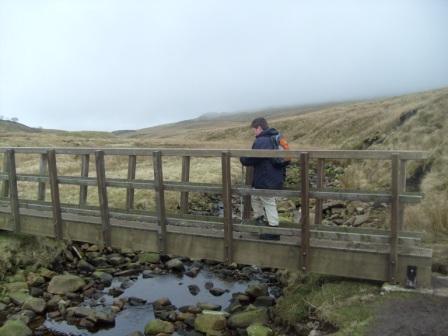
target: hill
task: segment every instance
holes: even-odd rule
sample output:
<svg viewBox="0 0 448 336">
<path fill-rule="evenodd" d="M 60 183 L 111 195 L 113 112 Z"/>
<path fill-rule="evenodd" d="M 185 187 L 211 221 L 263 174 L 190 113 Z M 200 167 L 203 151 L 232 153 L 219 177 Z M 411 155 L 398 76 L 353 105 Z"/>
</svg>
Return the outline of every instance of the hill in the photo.
<svg viewBox="0 0 448 336">
<path fill-rule="evenodd" d="M 0 131 L 3 132 L 19 132 L 36 133 L 41 132 L 41 129 L 27 126 L 18 122 L 7 120 L 0 120 Z"/>
<path fill-rule="evenodd" d="M 277 128 L 288 138 L 292 149 L 320 148 L 325 149 L 357 149 L 424 150 L 429 152 L 429 159 L 425 162 L 410 162 L 407 167 L 408 173 L 407 187 L 411 189 L 419 188 L 427 195 L 422 203 L 408 208 L 406 212 L 406 221 L 409 226 L 427 230 L 435 240 L 448 234 L 448 141 L 448 88 L 376 100 L 329 104 L 317 106 L 293 107 L 227 114 L 207 115 L 194 119 L 134 131 L 102 132 L 59 132 L 35 129 L 16 123 L 5 121 L 0 121 L 0 146 L 29 146 L 106 147 L 169 147 L 214 148 L 249 148 L 253 140 L 253 135 L 249 126 L 252 119 L 257 116 L 266 116 L 273 127 Z M 342 187 L 349 189 L 381 189 L 388 188 L 390 183 L 390 173 L 385 162 L 368 161 L 360 162 L 340 162 L 345 173 L 341 178 Z M 208 169 L 206 165 L 196 167 L 198 176 L 218 171 Z M 120 171 L 126 172 L 127 163 L 123 161 L 120 165 Z M 77 163 L 70 171 L 77 172 L 79 168 Z M 177 167 L 172 171 L 173 177 L 178 175 Z"/>
</svg>

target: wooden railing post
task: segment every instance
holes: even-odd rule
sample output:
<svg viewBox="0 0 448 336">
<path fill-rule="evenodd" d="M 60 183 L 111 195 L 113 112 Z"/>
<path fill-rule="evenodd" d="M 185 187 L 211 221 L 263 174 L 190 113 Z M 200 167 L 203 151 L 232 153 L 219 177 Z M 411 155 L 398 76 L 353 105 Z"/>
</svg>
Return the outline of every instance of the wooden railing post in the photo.
<svg viewBox="0 0 448 336">
<path fill-rule="evenodd" d="M 128 174 L 127 178 L 129 182 L 135 180 L 136 174 L 136 155 L 129 155 L 128 160 Z M 135 193 L 134 188 L 130 187 L 129 186 L 126 190 L 126 208 L 128 211 L 134 208 L 134 197 Z"/>
<path fill-rule="evenodd" d="M 101 215 L 102 227 L 102 234 L 103 244 L 108 247 L 111 246 L 111 235 L 110 216 L 109 211 L 107 190 L 105 170 L 104 152 L 100 150 L 95 152 L 97 181 L 98 189 L 99 203 Z"/>
<path fill-rule="evenodd" d="M 302 271 L 306 272 L 310 272 L 310 229 L 309 206 L 309 153 L 303 151 L 300 155 L 301 177 L 301 212 L 302 210 L 301 219 L 301 231 L 300 266 Z"/>
<path fill-rule="evenodd" d="M 39 171 L 39 175 L 43 176 L 47 176 L 48 172 L 48 156 L 45 152 L 44 154 L 41 154 L 40 158 Z M 44 182 L 38 182 L 38 186 L 37 199 L 40 201 L 45 201 L 46 187 L 46 183 Z"/>
<path fill-rule="evenodd" d="M 399 154 L 392 154 L 392 171 L 391 194 L 392 197 L 391 202 L 391 213 L 390 254 L 390 267 L 389 280 L 392 284 L 397 282 L 398 254 L 398 228 L 400 212 L 400 203 L 399 196 L 400 180 L 399 171 L 400 173 L 399 160 Z"/>
<path fill-rule="evenodd" d="M 251 218 L 251 195 L 247 195 L 243 197 L 243 211 L 242 218 L 243 220 L 247 220 Z M 249 167 L 246 167 L 245 181 L 245 185 L 247 186 L 251 186 L 252 185 L 253 177 L 253 167 L 247 166 Z"/>
<path fill-rule="evenodd" d="M 226 152 L 222 152 L 222 172 L 223 194 L 224 218 L 224 261 L 229 264 L 232 263 L 233 257 L 233 238 L 232 215 L 232 204 L 231 181 L 231 172 L 230 157 L 230 153 Z"/>
<path fill-rule="evenodd" d="M 316 183 L 317 191 L 321 191 L 323 189 L 324 185 L 324 170 L 325 160 L 320 158 L 319 158 L 317 162 L 317 179 Z M 322 215 L 323 200 L 321 199 L 316 199 L 315 208 L 315 224 L 322 224 L 322 219 L 323 213 Z"/>
<path fill-rule="evenodd" d="M 2 197 L 8 197 L 9 193 L 9 181 L 5 180 L 3 181 L 2 182 L 2 186 L 1 193 Z M 8 156 L 6 151 L 3 156 L 3 173 L 9 174 L 8 173 L 9 171 Z"/>
<path fill-rule="evenodd" d="M 164 195 L 163 175 L 162 158 L 161 151 L 154 151 L 153 154 L 154 183 L 155 189 L 155 197 L 156 201 L 157 213 L 159 224 L 159 250 L 160 254 L 167 254 L 167 245 L 166 241 L 167 237 L 166 220 L 165 200 Z"/>
<path fill-rule="evenodd" d="M 88 154 L 83 154 L 81 157 L 81 177 L 85 178 L 89 176 L 89 167 L 90 155 Z M 87 185 L 80 185 L 79 200 L 79 205 L 84 207 L 87 203 L 88 187 Z"/>
<path fill-rule="evenodd" d="M 49 150 L 47 153 L 48 171 L 49 181 L 51 192 L 52 203 L 53 221 L 53 225 L 54 235 L 56 239 L 63 239 L 62 224 L 62 220 L 60 200 L 59 185 L 57 174 L 57 170 L 56 155 L 55 150 Z"/>
<path fill-rule="evenodd" d="M 190 156 L 183 156 L 182 159 L 182 164 L 181 181 L 184 182 L 189 182 L 190 172 Z M 188 205 L 189 193 L 185 191 L 182 191 L 180 197 L 180 205 L 181 213 L 186 214 L 188 213 Z"/>
<path fill-rule="evenodd" d="M 400 160 L 400 170 L 399 168 L 400 179 L 399 192 L 401 193 L 406 192 L 406 160 Z M 398 231 L 402 231 L 405 229 L 404 226 L 404 212 L 405 208 L 404 204 L 400 201 L 399 208 L 398 227 Z"/>
<path fill-rule="evenodd" d="M 15 153 L 13 149 L 8 149 L 6 152 L 8 167 L 9 191 L 11 218 L 14 225 L 14 232 L 18 233 L 21 231 L 20 222 L 19 203 L 18 196 L 17 179 L 16 170 Z"/>
</svg>

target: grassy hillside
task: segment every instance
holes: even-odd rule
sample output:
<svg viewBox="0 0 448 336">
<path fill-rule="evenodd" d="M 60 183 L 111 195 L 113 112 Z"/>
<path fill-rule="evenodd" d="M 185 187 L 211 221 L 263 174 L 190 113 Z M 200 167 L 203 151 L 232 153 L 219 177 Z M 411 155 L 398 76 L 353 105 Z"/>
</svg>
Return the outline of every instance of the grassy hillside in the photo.
<svg viewBox="0 0 448 336">
<path fill-rule="evenodd" d="M 370 101 L 331 104 L 296 108 L 272 109 L 256 112 L 212 115 L 206 115 L 196 119 L 139 130 L 110 133 L 100 132 L 25 132 L 15 128 L 1 129 L 0 146 L 56 146 L 79 147 L 189 147 L 212 148 L 248 148 L 254 139 L 248 125 L 255 116 L 264 116 L 289 139 L 292 149 L 316 148 L 329 149 L 371 149 L 424 150 L 429 152 L 430 158 L 425 164 L 411 161 L 408 165 L 408 188 L 420 187 L 426 196 L 422 203 L 408 208 L 406 212 L 406 222 L 409 227 L 427 230 L 437 240 L 444 239 L 448 231 L 448 173 L 448 148 L 445 144 L 448 140 L 448 88 L 438 90 Z M 349 189 L 366 188 L 389 188 L 390 174 L 388 163 L 374 161 L 354 162 L 343 163 L 344 174 L 341 178 L 342 187 Z M 219 181 L 220 162 L 195 159 L 192 168 L 193 181 Z M 126 177 L 127 158 L 113 158 L 107 163 L 113 177 Z M 79 175 L 79 158 L 68 158 L 58 166 L 63 174 Z M 19 170 L 38 173 L 38 159 L 19 158 Z M 166 176 L 175 179 L 180 177 L 180 163 L 174 159 L 166 163 Z M 151 163 L 145 161 L 139 165 L 137 172 L 142 178 L 152 178 Z M 141 194 L 144 207 L 153 205 L 148 194 Z M 238 163 L 234 161 L 233 174 L 237 180 L 241 173 Z M 124 200 L 123 191 L 113 190 L 117 202 Z M 174 207 L 178 196 L 168 196 Z M 73 196 L 66 196 L 70 200 L 76 200 L 75 191 Z M 91 202 L 96 202 L 93 192 Z M 95 170 L 92 162 L 91 172 Z"/>
</svg>

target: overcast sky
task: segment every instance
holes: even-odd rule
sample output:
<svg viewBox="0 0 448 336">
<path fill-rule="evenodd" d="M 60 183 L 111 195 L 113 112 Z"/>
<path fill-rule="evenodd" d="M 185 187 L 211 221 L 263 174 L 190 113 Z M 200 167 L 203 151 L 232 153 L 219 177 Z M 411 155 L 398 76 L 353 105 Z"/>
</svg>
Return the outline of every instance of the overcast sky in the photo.
<svg viewBox="0 0 448 336">
<path fill-rule="evenodd" d="M 7 118 L 16 117 L 26 125 L 72 130 L 102 130 L 135 129 L 191 118 L 210 112 L 227 112 L 270 107 L 394 95 L 448 86 L 448 0 L 301 1 L 273 0 L 159 0 L 0 0 L 0 114 Z"/>
</svg>

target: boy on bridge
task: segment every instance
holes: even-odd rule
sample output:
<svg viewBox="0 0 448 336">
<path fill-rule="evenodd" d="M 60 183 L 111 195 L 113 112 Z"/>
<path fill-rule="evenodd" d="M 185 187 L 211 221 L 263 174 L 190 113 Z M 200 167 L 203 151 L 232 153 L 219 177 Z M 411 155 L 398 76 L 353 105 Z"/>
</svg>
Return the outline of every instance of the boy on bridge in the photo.
<svg viewBox="0 0 448 336">
<path fill-rule="evenodd" d="M 276 159 L 270 158 L 241 157 L 240 160 L 244 166 L 253 166 L 254 168 L 252 187 L 256 189 L 281 189 L 283 185 L 285 173 L 285 168 L 286 162 L 280 161 Z M 267 225 L 275 227 L 279 225 L 279 221 L 275 197 L 251 195 L 251 200 L 254 216 L 257 225 L 265 225 L 267 217 Z M 269 128 L 268 124 L 265 118 L 260 117 L 253 120 L 251 124 L 255 137 L 252 149 L 280 149 L 278 143 L 279 138 L 284 141 L 279 132 L 273 128 Z"/>
</svg>

